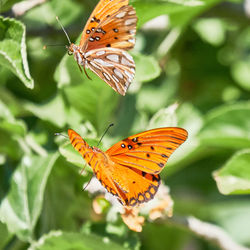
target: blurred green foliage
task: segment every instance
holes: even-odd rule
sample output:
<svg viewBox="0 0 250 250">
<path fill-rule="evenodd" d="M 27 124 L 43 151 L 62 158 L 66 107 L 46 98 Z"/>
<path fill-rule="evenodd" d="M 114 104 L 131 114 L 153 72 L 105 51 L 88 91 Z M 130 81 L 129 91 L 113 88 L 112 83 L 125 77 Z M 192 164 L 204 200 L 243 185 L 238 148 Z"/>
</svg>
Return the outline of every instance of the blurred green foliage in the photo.
<svg viewBox="0 0 250 250">
<path fill-rule="evenodd" d="M 0 249 L 172 249 L 216 249 L 215 245 L 200 239 L 192 233 L 166 221 L 160 224 L 146 222 L 142 233 L 131 232 L 119 219 L 115 221 L 94 217 L 91 205 L 92 198 L 82 188 L 83 183 L 88 181 L 90 175 L 80 176 L 79 171 L 83 165 L 81 157 L 75 153 L 65 138 L 53 136 L 55 132 L 66 132 L 69 127 L 75 130 L 92 145 L 96 145 L 104 130 L 112 121 L 115 125 L 103 139 L 101 148 L 106 149 L 114 143 L 134 133 L 162 126 L 181 126 L 190 133 L 187 142 L 172 156 L 161 176 L 170 188 L 175 204 L 174 215 L 181 216 L 194 215 L 205 221 L 209 221 L 225 229 L 234 240 L 243 245 L 250 246 L 250 203 L 249 199 L 250 185 L 250 32 L 247 6 L 240 1 L 198 0 L 135 0 L 130 2 L 136 9 L 139 18 L 136 47 L 131 51 L 136 63 L 136 76 L 126 96 L 120 96 L 95 75 L 88 71 L 92 81 L 88 80 L 79 70 L 73 58 L 65 55 L 65 48 L 49 47 L 46 51 L 42 50 L 44 44 L 68 44 L 54 16 L 59 16 L 70 36 L 72 41 L 77 40 L 89 15 L 97 1 L 65 0 L 51 0 L 33 8 L 21 16 L 15 17 L 13 4 L 20 1 L 1 0 L 0 5 L 0 190 Z M 161 18 L 154 22 L 146 23 L 153 18 Z"/>
</svg>

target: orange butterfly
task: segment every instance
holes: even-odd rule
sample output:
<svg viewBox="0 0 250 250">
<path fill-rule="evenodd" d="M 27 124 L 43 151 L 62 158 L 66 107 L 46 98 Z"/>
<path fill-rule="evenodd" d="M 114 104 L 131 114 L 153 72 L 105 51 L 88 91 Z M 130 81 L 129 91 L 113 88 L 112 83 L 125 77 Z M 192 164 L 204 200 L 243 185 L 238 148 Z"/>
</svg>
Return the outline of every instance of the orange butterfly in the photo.
<svg viewBox="0 0 250 250">
<path fill-rule="evenodd" d="M 68 49 L 69 54 L 73 54 L 76 61 L 80 69 L 82 65 L 86 74 L 85 67 L 90 69 L 109 85 L 117 92 L 122 95 L 124 95 L 135 75 L 135 65 L 132 57 L 125 51 L 134 47 L 136 30 L 137 16 L 134 8 L 128 5 L 129 0 L 100 0 L 88 20 L 82 34 L 79 46 L 71 43 Z"/>
<path fill-rule="evenodd" d="M 107 190 L 109 192 L 114 195 L 118 196 L 119 201 L 126 206 L 134 206 L 152 199 L 156 193 L 160 184 L 160 178 L 159 174 L 162 170 L 171 154 L 187 139 L 188 132 L 182 128 L 174 127 L 170 127 L 168 128 L 161 128 L 149 130 L 129 137 L 115 144 L 105 152 L 96 147 L 89 146 L 82 138 L 82 137 L 73 130 L 69 129 L 68 132 L 69 138 L 73 146 L 83 157 L 90 167 L 91 166 L 96 177 Z"/>
</svg>

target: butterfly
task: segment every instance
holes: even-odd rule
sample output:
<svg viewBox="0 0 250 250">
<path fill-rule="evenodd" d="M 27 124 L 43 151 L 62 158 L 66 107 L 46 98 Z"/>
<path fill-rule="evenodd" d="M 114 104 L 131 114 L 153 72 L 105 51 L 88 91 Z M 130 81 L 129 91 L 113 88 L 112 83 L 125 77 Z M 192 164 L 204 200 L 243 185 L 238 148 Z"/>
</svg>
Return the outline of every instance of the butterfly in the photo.
<svg viewBox="0 0 250 250">
<path fill-rule="evenodd" d="M 71 43 L 68 49 L 68 53 L 73 55 L 80 69 L 82 65 L 86 75 L 85 67 L 88 68 L 96 74 L 117 92 L 122 95 L 125 95 L 127 90 L 135 75 L 135 64 L 131 55 L 125 51 L 131 49 L 135 46 L 135 39 L 137 19 L 136 12 L 133 7 L 128 5 L 129 0 L 100 0 L 88 20 L 81 37 L 80 44 L 78 45 Z"/>
<path fill-rule="evenodd" d="M 113 145 L 105 152 L 98 148 L 89 146 L 85 140 L 78 134 L 74 130 L 70 129 L 68 131 L 69 138 L 72 145 L 82 156 L 92 169 L 96 177 L 109 193 L 117 196 L 119 201 L 125 206 L 132 207 L 150 200 L 154 198 L 160 184 L 160 178 L 159 173 L 161 172 L 170 156 L 187 138 L 188 134 L 186 130 L 178 127 L 167 127 L 149 130 L 129 137 Z"/>
</svg>

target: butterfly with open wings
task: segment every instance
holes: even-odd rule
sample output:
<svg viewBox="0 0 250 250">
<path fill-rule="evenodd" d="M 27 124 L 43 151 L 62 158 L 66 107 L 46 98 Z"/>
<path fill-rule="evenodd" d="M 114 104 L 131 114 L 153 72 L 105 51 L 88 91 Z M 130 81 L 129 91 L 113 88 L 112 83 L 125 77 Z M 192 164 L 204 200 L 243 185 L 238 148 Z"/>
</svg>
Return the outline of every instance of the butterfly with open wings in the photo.
<svg viewBox="0 0 250 250">
<path fill-rule="evenodd" d="M 76 61 L 80 69 L 82 65 L 86 74 L 85 67 L 91 70 L 121 95 L 125 95 L 127 90 L 133 79 L 135 74 L 135 64 L 133 58 L 125 51 L 134 47 L 135 43 L 135 39 L 137 18 L 135 10 L 133 7 L 128 5 L 129 0 L 100 0 L 88 20 L 81 37 L 80 44 L 78 45 L 71 43 L 68 49 L 69 54 L 73 54 Z"/>
<path fill-rule="evenodd" d="M 164 128 L 161 128 L 149 130 L 129 137 L 113 145 L 105 152 L 96 147 L 89 146 L 85 140 L 73 130 L 69 129 L 68 132 L 69 138 L 74 148 L 78 151 L 93 170 L 96 177 L 107 190 L 110 193 L 117 196 L 119 201 L 125 206 L 132 207 L 150 200 L 154 197 L 160 184 L 160 178 L 159 173 L 161 172 L 172 153 L 186 140 L 188 135 L 186 130 L 176 127 L 168 127 Z"/>
</svg>

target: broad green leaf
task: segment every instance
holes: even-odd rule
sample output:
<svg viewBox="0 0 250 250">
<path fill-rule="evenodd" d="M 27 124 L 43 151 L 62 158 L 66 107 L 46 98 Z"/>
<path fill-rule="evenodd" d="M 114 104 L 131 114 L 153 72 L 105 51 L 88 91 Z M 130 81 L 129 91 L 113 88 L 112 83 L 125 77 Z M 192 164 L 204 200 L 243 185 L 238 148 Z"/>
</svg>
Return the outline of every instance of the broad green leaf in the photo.
<svg viewBox="0 0 250 250">
<path fill-rule="evenodd" d="M 213 176 L 216 181 L 219 191 L 224 194 L 250 194 L 250 158 L 250 149 L 246 149 L 238 152 L 220 169 L 215 172 L 214 172 Z"/>
<path fill-rule="evenodd" d="M 39 26 L 52 25 L 59 30 L 61 30 L 60 26 L 56 20 L 56 16 L 58 16 L 64 27 L 67 29 L 67 26 L 71 24 L 84 14 L 83 4 L 78 3 L 77 1 L 59 0 L 52 0 L 48 1 L 45 1 L 45 3 L 30 10 L 27 13 L 24 17 L 25 24 L 26 22 L 29 28 L 30 23 L 34 28 L 34 25 Z M 65 46 L 67 43 L 66 37 L 65 36 Z M 79 30 L 79 34 L 81 31 L 83 30 Z M 68 30 L 70 36 L 70 29 L 69 31 Z"/>
<path fill-rule="evenodd" d="M 92 82 L 81 84 L 75 86 L 64 88 L 65 94 L 69 102 L 82 116 L 85 121 L 90 121 L 95 127 L 99 134 L 103 132 L 103 131 L 111 121 L 110 120 L 110 116 L 116 107 L 118 100 L 118 94 L 114 92 L 115 91 L 108 86 L 107 87 L 105 82 L 100 81 L 92 76 L 94 80 Z"/>
<path fill-rule="evenodd" d="M 0 220 L 7 225 L 9 232 L 16 234 L 22 241 L 31 241 L 33 238 L 34 229 L 42 208 L 44 191 L 46 186 L 47 179 L 54 164 L 59 155 L 57 154 L 50 154 L 45 157 L 28 155 L 24 156 L 21 162 L 13 174 L 8 194 L 3 200 L 0 207 Z"/>
<path fill-rule="evenodd" d="M 34 82 L 30 75 L 28 63 L 27 59 L 26 44 L 26 28 L 21 22 L 11 18 L 4 18 L 0 16 L 0 63 L 3 67 L 7 67 L 10 70 L 24 83 L 27 88 L 33 88 Z"/>
<path fill-rule="evenodd" d="M 67 117 L 67 109 L 64 103 L 64 101 L 61 95 L 59 94 L 54 97 L 54 98 L 43 104 L 39 104 L 29 103 L 25 104 L 25 108 L 29 111 L 31 112 L 37 117 L 44 121 L 48 121 L 60 128 L 65 126 Z"/>
<path fill-rule="evenodd" d="M 213 110 L 209 113 L 205 119 L 203 127 L 198 137 L 201 139 L 202 144 L 207 145 L 220 146 L 228 148 L 235 148 L 250 147 L 250 102 L 241 102 L 239 103 L 230 105 L 226 105 Z"/>
<path fill-rule="evenodd" d="M 178 104 L 176 103 L 174 104 L 169 106 L 169 107 L 159 110 L 151 119 L 148 124 L 147 129 L 150 129 L 162 127 L 173 127 L 177 126 L 177 119 L 176 112 L 175 112 L 178 106 Z"/>
<path fill-rule="evenodd" d="M 44 235 L 38 242 L 33 244 L 29 249 L 30 250 L 51 250 L 55 249 L 66 250 L 70 249 L 85 250 L 94 250 L 98 249 L 107 250 L 122 250 L 127 249 L 116 243 L 111 241 L 108 237 L 103 237 L 92 234 L 76 233 L 65 232 L 59 231 L 53 231 L 48 234 L 49 235 Z"/>
<path fill-rule="evenodd" d="M 165 1 L 160 1 L 156 0 L 158 1 L 136 1 L 132 4 L 136 9 L 136 10 L 138 17 L 138 27 L 140 27 L 145 23 L 150 20 L 158 16 L 163 15 L 170 15 L 174 13 L 179 13 L 183 11 L 189 11 L 193 8 L 190 6 L 188 6 L 188 2 L 192 2 L 194 6 L 195 5 L 203 5 L 203 1 L 182 1 L 184 2 L 178 1 L 171 1 L 173 2 Z"/>
<path fill-rule="evenodd" d="M 136 66 L 136 74 L 135 79 L 140 82 L 145 82 L 150 81 L 154 79 L 160 75 L 161 71 L 160 67 L 159 67 L 158 63 L 154 57 L 140 54 L 134 54 L 133 56 Z"/>
<path fill-rule="evenodd" d="M 222 45 L 225 40 L 226 36 L 226 26 L 221 19 L 217 18 L 205 18 L 198 21 L 194 24 L 194 28 L 196 31 L 204 41 L 209 43 L 212 45 L 217 46 Z"/>
</svg>

